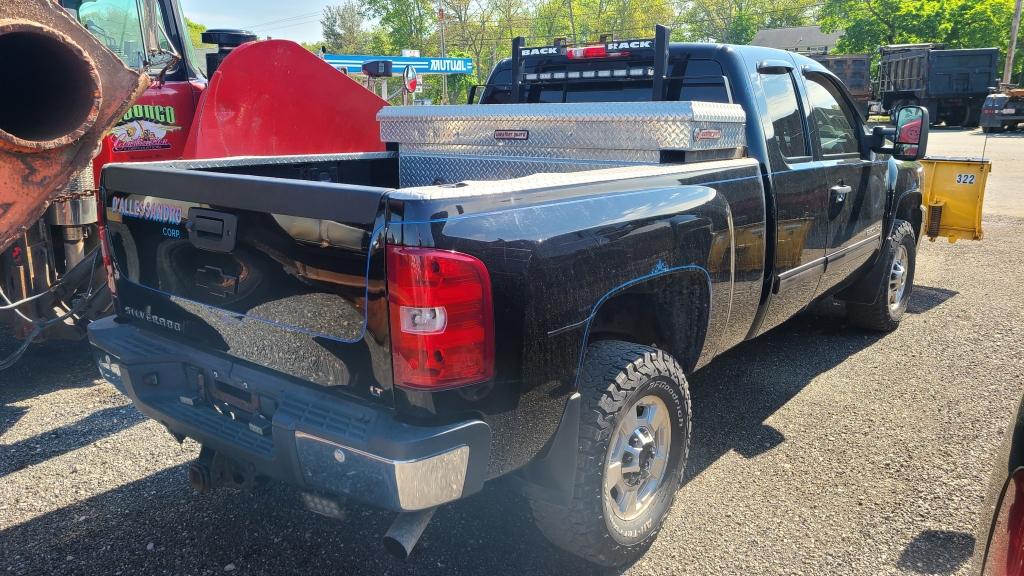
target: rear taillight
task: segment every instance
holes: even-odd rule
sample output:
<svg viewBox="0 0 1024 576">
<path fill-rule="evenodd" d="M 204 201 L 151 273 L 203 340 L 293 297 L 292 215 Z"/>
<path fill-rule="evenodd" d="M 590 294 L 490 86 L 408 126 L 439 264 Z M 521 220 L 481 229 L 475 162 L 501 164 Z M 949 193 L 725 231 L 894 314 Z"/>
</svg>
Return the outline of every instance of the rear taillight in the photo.
<svg viewBox="0 0 1024 576">
<path fill-rule="evenodd" d="M 983 572 L 984 576 L 1024 576 L 1024 468 L 1018 468 L 1007 482 L 993 526 Z"/>
<path fill-rule="evenodd" d="M 395 385 L 420 389 L 443 389 L 479 383 L 491 379 L 494 374 L 494 339 L 493 310 L 489 275 L 482 261 L 468 255 L 451 251 L 388 245 L 386 251 L 391 339 Z"/>
<path fill-rule="evenodd" d="M 107 234 L 106 223 L 106 208 L 103 202 L 101 193 L 98 190 L 96 194 L 97 210 L 97 219 L 98 239 L 100 246 L 102 262 L 107 278 L 107 284 L 112 298 L 116 299 L 117 295 L 116 288 L 114 266 L 113 267 L 112 253 Z"/>
</svg>

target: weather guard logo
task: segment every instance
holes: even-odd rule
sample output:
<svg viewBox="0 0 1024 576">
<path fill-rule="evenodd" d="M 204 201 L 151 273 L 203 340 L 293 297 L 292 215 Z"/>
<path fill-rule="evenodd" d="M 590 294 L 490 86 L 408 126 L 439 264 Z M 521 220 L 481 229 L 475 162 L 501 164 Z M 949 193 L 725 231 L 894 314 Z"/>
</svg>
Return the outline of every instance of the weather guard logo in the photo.
<svg viewBox="0 0 1024 576">
<path fill-rule="evenodd" d="M 520 130 L 498 129 L 500 130 L 495 130 L 493 136 L 495 140 L 511 140 L 524 141 L 529 139 L 529 130 Z"/>
<path fill-rule="evenodd" d="M 707 128 L 698 128 L 694 130 L 694 139 L 698 141 L 703 140 L 717 140 L 721 138 L 722 134 L 719 129 Z"/>
</svg>

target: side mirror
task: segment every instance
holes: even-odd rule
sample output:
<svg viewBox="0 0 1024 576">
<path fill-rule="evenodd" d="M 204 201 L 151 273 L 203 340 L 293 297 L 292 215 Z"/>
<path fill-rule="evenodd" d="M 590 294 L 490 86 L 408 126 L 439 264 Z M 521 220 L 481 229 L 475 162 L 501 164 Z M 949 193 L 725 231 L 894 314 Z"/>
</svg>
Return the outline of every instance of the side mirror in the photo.
<svg viewBox="0 0 1024 576">
<path fill-rule="evenodd" d="M 919 106 L 904 106 L 898 110 L 892 155 L 899 160 L 917 160 L 925 156 L 928 137 L 929 121 L 927 109 Z"/>
</svg>

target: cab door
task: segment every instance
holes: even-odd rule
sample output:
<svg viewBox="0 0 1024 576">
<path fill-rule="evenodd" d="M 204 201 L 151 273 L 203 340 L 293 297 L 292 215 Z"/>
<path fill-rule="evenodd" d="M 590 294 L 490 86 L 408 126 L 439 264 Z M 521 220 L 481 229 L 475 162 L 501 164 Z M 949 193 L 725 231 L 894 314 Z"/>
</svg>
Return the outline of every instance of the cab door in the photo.
<svg viewBox="0 0 1024 576">
<path fill-rule="evenodd" d="M 827 199 L 820 177 L 820 165 L 814 160 L 806 120 L 806 106 L 799 94 L 797 78 L 792 64 L 765 62 L 757 71 L 765 108 L 762 119 L 771 171 L 771 181 L 776 215 L 774 277 L 771 298 L 757 333 L 763 333 L 791 317 L 812 301 L 818 292 L 820 278 L 825 268 L 828 228 L 825 216 Z"/>
<path fill-rule="evenodd" d="M 863 133 L 863 127 L 849 100 L 831 76 L 818 73 L 806 73 L 803 78 L 808 105 L 811 141 L 826 196 L 826 212 L 828 235 L 826 250 L 826 265 L 817 293 L 822 294 L 840 285 L 868 262 L 880 247 L 886 196 L 885 178 L 887 164 L 871 160 L 870 155 L 863 151 L 859 134 Z"/>
</svg>

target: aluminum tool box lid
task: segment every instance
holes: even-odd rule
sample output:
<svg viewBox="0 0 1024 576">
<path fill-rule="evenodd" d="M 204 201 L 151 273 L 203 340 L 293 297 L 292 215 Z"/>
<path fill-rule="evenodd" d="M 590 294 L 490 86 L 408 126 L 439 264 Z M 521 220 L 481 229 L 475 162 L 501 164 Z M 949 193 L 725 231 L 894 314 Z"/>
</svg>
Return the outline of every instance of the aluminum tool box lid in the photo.
<svg viewBox="0 0 1024 576">
<path fill-rule="evenodd" d="M 742 148 L 745 144 L 745 113 L 738 104 L 680 101 L 675 102 L 654 101 L 646 102 L 559 103 L 384 107 L 378 114 L 383 142 L 399 143 L 400 153 L 426 145 L 450 145 L 449 152 L 457 153 L 459 146 L 471 147 L 475 153 L 481 153 L 481 147 L 493 149 L 490 153 L 508 149 L 619 150 L 661 150 L 698 151 Z"/>
</svg>

